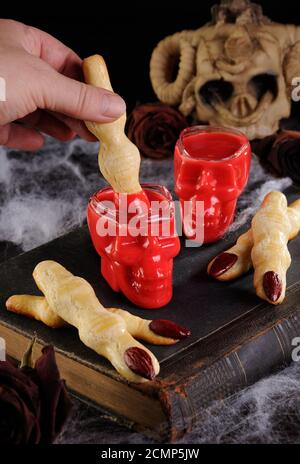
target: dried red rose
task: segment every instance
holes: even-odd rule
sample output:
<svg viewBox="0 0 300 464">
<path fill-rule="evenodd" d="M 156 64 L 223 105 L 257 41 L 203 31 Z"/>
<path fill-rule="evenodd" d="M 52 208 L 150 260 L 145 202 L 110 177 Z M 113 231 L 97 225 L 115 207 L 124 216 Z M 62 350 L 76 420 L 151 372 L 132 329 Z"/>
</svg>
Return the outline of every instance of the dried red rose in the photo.
<svg viewBox="0 0 300 464">
<path fill-rule="evenodd" d="M 294 131 L 283 130 L 261 140 L 251 142 L 253 151 L 262 161 L 269 168 L 278 175 L 283 176 L 288 176 L 297 183 L 300 183 L 300 132 Z"/>
<path fill-rule="evenodd" d="M 37 361 L 34 369 L 28 366 L 18 368 L 11 361 L 0 362 L 0 444 L 28 444 L 51 443 L 59 432 L 70 411 L 71 403 L 67 393 L 64 381 L 60 379 L 59 372 L 56 364 L 53 346 L 48 346 L 43 348 L 41 357 Z"/>
<path fill-rule="evenodd" d="M 127 124 L 127 134 L 131 141 L 136 144 L 143 156 L 153 158 L 164 158 L 172 156 L 176 142 L 182 130 L 188 126 L 187 121 L 181 113 L 173 107 L 159 103 L 138 105 L 129 116 Z"/>
</svg>

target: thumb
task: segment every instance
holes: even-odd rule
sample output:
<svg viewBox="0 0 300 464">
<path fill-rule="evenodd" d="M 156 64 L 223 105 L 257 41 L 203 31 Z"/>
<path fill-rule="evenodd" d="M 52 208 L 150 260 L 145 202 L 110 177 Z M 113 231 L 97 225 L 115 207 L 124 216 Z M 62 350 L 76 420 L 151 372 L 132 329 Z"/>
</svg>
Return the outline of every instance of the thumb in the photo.
<svg viewBox="0 0 300 464">
<path fill-rule="evenodd" d="M 126 105 L 123 99 L 118 95 L 108 90 L 92 86 L 67 77 L 53 70 L 49 73 L 48 78 L 42 85 L 42 107 L 46 109 L 67 115 L 77 119 L 96 122 L 110 122 L 120 117 L 126 110 Z"/>
</svg>

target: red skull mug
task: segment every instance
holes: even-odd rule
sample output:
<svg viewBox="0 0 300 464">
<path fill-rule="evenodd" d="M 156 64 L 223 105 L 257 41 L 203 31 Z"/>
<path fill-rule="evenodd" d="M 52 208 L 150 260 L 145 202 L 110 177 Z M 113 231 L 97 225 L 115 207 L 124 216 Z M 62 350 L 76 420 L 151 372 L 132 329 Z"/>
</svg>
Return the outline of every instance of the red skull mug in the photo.
<svg viewBox="0 0 300 464">
<path fill-rule="evenodd" d="M 162 186 L 145 184 L 140 199 L 136 193 L 132 195 L 116 194 L 111 187 L 107 187 L 95 193 L 90 199 L 87 212 L 88 224 L 92 241 L 97 252 L 101 257 L 101 271 L 102 275 L 114 291 L 122 291 L 131 302 L 143 308 L 158 308 L 167 304 L 172 299 L 172 281 L 173 259 L 180 251 L 180 242 L 176 232 L 174 203 L 168 190 Z M 145 209 L 141 208 L 145 192 L 151 205 L 144 203 Z"/>
<path fill-rule="evenodd" d="M 110 124 L 102 124 L 86 121 L 87 128 L 101 141 L 98 159 L 100 171 L 111 186 L 96 192 L 90 200 L 87 213 L 89 229 L 94 246 L 101 258 L 101 273 L 114 291 L 122 291 L 129 300 L 140 307 L 149 308 L 158 308 L 167 304 L 172 296 L 172 280 L 173 258 L 180 252 L 180 243 L 175 228 L 175 210 L 171 195 L 164 187 L 152 185 L 141 186 L 139 180 L 140 156 L 138 148 L 129 140 L 124 131 L 126 120 L 125 112 L 120 118 Z M 190 230 L 193 223 L 197 224 L 197 214 L 198 200 L 204 201 L 204 241 L 211 241 L 221 237 L 233 219 L 237 198 L 243 189 L 248 179 L 251 153 L 249 144 L 245 136 L 235 131 L 206 127 L 193 127 L 182 132 L 175 151 L 175 166 L 176 192 L 180 198 L 183 211 L 186 199 L 195 208 L 189 224 L 183 221 L 185 233 L 191 238 Z M 85 80 L 88 84 L 112 90 L 107 69 L 103 58 L 97 54 L 84 60 L 83 69 Z"/>
<path fill-rule="evenodd" d="M 126 113 L 108 124 L 86 121 L 87 128 L 100 140 L 98 159 L 100 171 L 111 186 L 95 193 L 90 200 L 87 213 L 90 233 L 95 249 L 101 257 L 101 273 L 113 290 L 123 292 L 130 301 L 141 307 L 148 308 L 156 308 L 166 305 L 172 297 L 172 280 L 173 258 L 179 253 L 180 243 L 175 228 L 174 206 L 171 195 L 164 187 L 152 185 L 141 186 L 139 181 L 140 155 L 138 148 L 130 141 L 125 133 Z M 113 91 L 104 59 L 99 55 L 94 55 L 83 60 L 83 74 L 87 84 Z"/>
<path fill-rule="evenodd" d="M 175 147 L 174 162 L 175 191 L 180 200 L 183 230 L 187 238 L 193 240 L 197 239 L 197 230 L 202 229 L 202 237 L 204 243 L 216 241 L 222 237 L 234 219 L 237 200 L 247 183 L 249 175 L 251 159 L 251 150 L 249 142 L 245 135 L 235 130 L 220 127 L 204 126 L 195 126 L 183 130 Z M 198 214 L 197 203 L 203 205 L 202 214 Z"/>
</svg>

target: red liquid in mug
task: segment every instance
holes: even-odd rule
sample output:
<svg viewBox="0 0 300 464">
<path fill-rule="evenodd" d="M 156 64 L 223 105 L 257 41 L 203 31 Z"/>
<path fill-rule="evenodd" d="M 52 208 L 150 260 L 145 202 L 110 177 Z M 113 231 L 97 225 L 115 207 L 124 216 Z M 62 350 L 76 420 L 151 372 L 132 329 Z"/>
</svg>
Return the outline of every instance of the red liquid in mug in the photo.
<svg viewBox="0 0 300 464">
<path fill-rule="evenodd" d="M 189 156 L 196 159 L 199 158 L 210 161 L 221 161 L 235 154 L 244 143 L 244 138 L 236 134 L 229 134 L 225 132 L 223 133 L 208 133 L 194 134 L 184 137 L 184 147 Z"/>
<path fill-rule="evenodd" d="M 180 243 L 175 229 L 174 206 L 169 192 L 161 186 L 144 186 L 144 193 L 128 195 L 123 194 L 122 200 L 127 200 L 127 206 L 133 202 L 140 208 L 145 193 L 149 202 L 164 202 L 164 209 L 159 211 L 152 207 L 148 209 L 147 214 L 141 213 L 141 223 L 146 227 L 140 229 L 140 234 L 136 235 L 137 231 L 135 227 L 137 215 L 129 212 L 126 219 L 120 212 L 119 207 L 120 195 L 116 193 L 109 187 L 96 192 L 89 202 L 87 214 L 89 230 L 95 249 L 101 257 L 101 273 L 113 290 L 122 291 L 131 302 L 143 308 L 158 308 L 167 304 L 172 299 L 172 282 L 173 258 L 179 253 Z M 116 233 L 112 233 L 105 236 L 98 234 L 108 225 L 113 226 Z M 109 200 L 110 204 L 105 210 L 104 206 Z M 116 205 L 115 211 L 111 206 Z"/>
<path fill-rule="evenodd" d="M 186 236 L 192 240 L 196 238 L 195 227 L 202 227 L 204 243 L 216 241 L 222 237 L 234 219 L 237 199 L 247 183 L 249 174 L 251 158 L 251 150 L 249 142 L 243 134 L 229 129 L 200 126 L 184 129 L 175 148 L 174 161 L 175 191 L 180 200 L 183 219 L 183 229 Z M 203 202 L 203 212 L 202 217 L 196 217 L 196 205 L 199 201 Z M 185 218 L 184 213 L 187 209 L 186 202 L 190 202 L 192 214 Z"/>
</svg>

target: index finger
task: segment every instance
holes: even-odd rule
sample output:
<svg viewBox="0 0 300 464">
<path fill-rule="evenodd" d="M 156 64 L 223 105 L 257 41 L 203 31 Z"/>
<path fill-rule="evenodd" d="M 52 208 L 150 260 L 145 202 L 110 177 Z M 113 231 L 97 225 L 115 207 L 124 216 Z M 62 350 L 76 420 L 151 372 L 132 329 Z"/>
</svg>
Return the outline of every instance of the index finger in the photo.
<svg viewBox="0 0 300 464">
<path fill-rule="evenodd" d="M 29 27 L 29 32 L 32 36 L 33 40 L 30 52 L 45 61 L 58 72 L 63 74 L 68 77 L 80 80 L 83 78 L 81 68 L 82 60 L 73 50 L 51 35 L 41 30 L 34 27 Z"/>
</svg>

